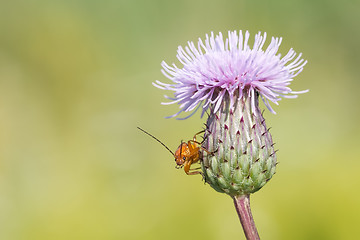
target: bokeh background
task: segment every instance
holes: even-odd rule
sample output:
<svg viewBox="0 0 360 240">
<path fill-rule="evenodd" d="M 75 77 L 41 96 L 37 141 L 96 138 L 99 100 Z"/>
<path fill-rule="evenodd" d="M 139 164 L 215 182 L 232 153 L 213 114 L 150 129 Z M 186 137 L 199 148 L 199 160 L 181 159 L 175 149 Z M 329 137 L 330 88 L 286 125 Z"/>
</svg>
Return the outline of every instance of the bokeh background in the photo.
<svg viewBox="0 0 360 240">
<path fill-rule="evenodd" d="M 259 1 L 241 0 L 237 1 L 193 0 L 176 1 L 162 0 L 111 0 L 2 1 L 0 7 L 0 240 L 54 239 L 245 239 L 231 199 L 203 184 L 200 176 L 186 176 L 183 171 L 175 169 L 172 156 L 160 145 L 136 129 L 139 125 L 165 142 L 172 149 L 201 129 L 204 121 L 198 114 L 185 121 L 163 118 L 176 112 L 179 106 L 161 106 L 164 92 L 150 85 L 155 80 L 167 81 L 160 71 L 160 61 L 176 62 L 176 48 L 190 40 L 194 41 L 212 31 L 249 30 L 253 36 L 259 31 L 266 31 L 269 36 L 283 36 L 283 43 L 280 52 L 285 53 L 292 47 L 310 62 L 292 84 L 294 90 L 311 89 L 296 100 L 285 99 L 275 106 L 276 115 L 265 112 L 268 126 L 272 126 L 273 139 L 277 143 L 279 164 L 276 175 L 263 189 L 252 196 L 251 202 L 256 223 L 263 239 L 357 239 L 360 220 L 360 136 L 359 119 L 360 7 L 360 1 L 299 1 L 291 0 Z"/>
</svg>

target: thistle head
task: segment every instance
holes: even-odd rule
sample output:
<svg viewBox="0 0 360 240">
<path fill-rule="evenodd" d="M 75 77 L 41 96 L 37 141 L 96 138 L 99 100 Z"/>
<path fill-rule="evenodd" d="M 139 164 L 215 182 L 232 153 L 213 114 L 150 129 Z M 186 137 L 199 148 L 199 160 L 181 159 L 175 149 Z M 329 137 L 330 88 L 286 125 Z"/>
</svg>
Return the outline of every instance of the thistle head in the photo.
<svg viewBox="0 0 360 240">
<path fill-rule="evenodd" d="M 177 53 L 177 58 L 183 66 L 179 68 L 175 64 L 169 65 L 162 61 L 162 73 L 173 82 L 169 84 L 158 81 L 152 84 L 157 87 L 175 92 L 173 97 L 165 96 L 170 102 L 162 104 L 171 104 L 176 103 L 180 105 L 180 111 L 169 117 L 175 117 L 184 112 L 191 112 L 184 119 L 194 114 L 200 108 L 202 117 L 208 111 L 209 117 L 206 124 L 205 140 L 202 146 L 207 151 L 202 151 L 201 164 L 206 181 L 217 191 L 224 192 L 232 196 L 252 193 L 260 189 L 272 176 L 275 172 L 276 160 L 276 152 L 269 132 L 259 106 L 259 96 L 271 113 L 275 113 L 269 102 L 277 104 L 282 97 L 287 98 L 296 98 L 298 94 L 308 91 L 294 92 L 289 86 L 294 77 L 302 71 L 306 61 L 291 48 L 284 57 L 277 53 L 282 39 L 272 37 L 269 45 L 263 50 L 266 38 L 266 33 L 256 35 L 252 47 L 249 46 L 250 33 L 238 32 L 228 32 L 228 36 L 225 40 L 220 32 L 216 37 L 213 33 L 206 35 L 205 41 L 199 39 L 197 45 L 190 41 L 185 48 L 179 47 Z"/>
</svg>

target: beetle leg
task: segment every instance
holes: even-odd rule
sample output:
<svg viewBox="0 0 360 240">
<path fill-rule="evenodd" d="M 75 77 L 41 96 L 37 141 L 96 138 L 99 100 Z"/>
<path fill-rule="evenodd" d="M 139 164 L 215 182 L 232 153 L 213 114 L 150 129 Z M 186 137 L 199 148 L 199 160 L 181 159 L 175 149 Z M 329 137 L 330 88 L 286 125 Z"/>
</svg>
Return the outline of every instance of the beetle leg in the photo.
<svg viewBox="0 0 360 240">
<path fill-rule="evenodd" d="M 200 134 L 205 132 L 205 130 L 203 130 L 199 132 L 194 135 L 193 139 L 196 143 L 196 136 Z"/>
<path fill-rule="evenodd" d="M 197 170 L 202 168 L 200 167 L 196 167 L 198 168 L 190 169 L 191 170 Z"/>
<path fill-rule="evenodd" d="M 216 150 L 212 152 L 209 151 L 203 147 L 200 146 L 198 147 L 205 151 L 209 154 L 213 155 L 217 150 Z M 187 141 L 190 142 L 191 142 L 201 145 L 201 143 L 191 140 Z M 191 146 L 192 145 L 188 143 L 190 149 Z"/>
<path fill-rule="evenodd" d="M 189 143 L 195 143 L 199 145 L 201 145 L 201 143 L 191 140 L 189 140 L 188 143 L 188 145 L 191 152 L 193 149 L 191 144 Z M 213 154 L 216 153 L 218 149 L 214 150 L 216 151 L 211 152 L 209 151 L 205 148 L 201 146 L 198 147 L 203 150 L 209 154 L 211 155 L 215 155 Z"/>
<path fill-rule="evenodd" d="M 213 154 L 215 153 L 219 150 L 217 148 L 216 150 L 211 152 L 206 149 L 202 147 L 199 147 L 206 152 L 211 155 L 215 155 Z"/>
<path fill-rule="evenodd" d="M 202 177 L 202 179 L 205 179 L 204 173 L 200 171 L 194 171 L 190 172 L 191 171 L 187 172 L 187 175 L 193 175 L 200 174 Z M 196 169 L 191 169 L 194 170 Z"/>
<path fill-rule="evenodd" d="M 206 129 L 203 130 L 195 134 L 193 138 L 193 141 L 197 143 L 201 145 L 205 140 L 205 139 L 209 136 L 205 134 L 205 135 L 201 137 L 203 138 L 201 142 L 202 143 L 197 142 L 196 137 L 198 135 L 207 131 L 208 129 L 208 127 L 205 123 Z"/>
<path fill-rule="evenodd" d="M 203 173 L 199 171 L 195 171 L 191 172 L 187 172 L 187 175 L 194 175 L 199 174 L 203 175 Z"/>
<path fill-rule="evenodd" d="M 193 161 L 187 161 L 189 162 L 185 162 L 184 166 L 184 170 L 187 175 L 192 175 L 201 174 L 202 176 L 202 172 L 198 171 L 191 171 L 190 173 L 190 170 L 197 170 L 195 169 L 190 169 L 192 162 Z"/>
<path fill-rule="evenodd" d="M 192 162 L 189 161 L 185 162 L 184 166 L 184 170 L 186 174 L 189 174 L 191 163 Z"/>
<path fill-rule="evenodd" d="M 194 140 L 189 140 L 188 142 L 196 143 L 197 144 L 201 145 L 201 143 Z"/>
</svg>

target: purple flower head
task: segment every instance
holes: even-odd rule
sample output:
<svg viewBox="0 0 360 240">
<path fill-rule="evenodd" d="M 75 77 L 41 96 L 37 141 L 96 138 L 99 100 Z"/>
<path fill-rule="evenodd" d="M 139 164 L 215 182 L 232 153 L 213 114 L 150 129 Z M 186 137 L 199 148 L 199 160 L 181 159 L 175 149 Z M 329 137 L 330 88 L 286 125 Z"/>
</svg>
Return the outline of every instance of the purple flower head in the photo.
<svg viewBox="0 0 360 240">
<path fill-rule="evenodd" d="M 277 105 L 281 97 L 288 98 L 296 98 L 297 94 L 307 92 L 307 90 L 298 92 L 292 91 L 288 86 L 295 76 L 299 74 L 302 70 L 307 61 L 301 60 L 301 53 L 296 57 L 296 52 L 292 49 L 283 57 L 277 52 L 283 38 L 276 38 L 272 37 L 269 45 L 264 51 L 263 48 L 266 38 L 266 33 L 262 34 L 259 32 L 255 37 L 254 43 L 251 49 L 248 42 L 250 34 L 247 30 L 244 36 L 241 30 L 238 35 L 236 31 L 232 32 L 228 31 L 228 37 L 224 40 L 220 32 L 216 37 L 212 32 L 210 36 L 206 35 L 204 43 L 199 37 L 197 48 L 193 42 L 188 42 L 188 46 L 184 48 L 179 46 L 177 52 L 177 58 L 184 67 L 178 68 L 174 63 L 171 67 L 163 61 L 162 64 L 162 73 L 174 83 L 168 84 L 157 81 L 153 85 L 161 89 L 174 91 L 174 97 L 164 96 L 173 101 L 161 104 L 171 104 L 176 103 L 180 104 L 180 111 L 169 117 L 174 117 L 178 115 L 182 112 L 193 112 L 183 119 L 187 118 L 194 114 L 202 106 L 202 112 L 201 117 L 209 108 L 215 113 L 218 111 L 222 101 L 226 98 L 230 98 L 230 105 L 234 104 L 234 99 L 239 98 L 248 97 L 252 98 L 252 110 L 254 113 L 255 103 L 255 97 L 260 96 L 267 107 L 272 113 L 276 112 L 270 107 L 269 100 Z"/>
</svg>

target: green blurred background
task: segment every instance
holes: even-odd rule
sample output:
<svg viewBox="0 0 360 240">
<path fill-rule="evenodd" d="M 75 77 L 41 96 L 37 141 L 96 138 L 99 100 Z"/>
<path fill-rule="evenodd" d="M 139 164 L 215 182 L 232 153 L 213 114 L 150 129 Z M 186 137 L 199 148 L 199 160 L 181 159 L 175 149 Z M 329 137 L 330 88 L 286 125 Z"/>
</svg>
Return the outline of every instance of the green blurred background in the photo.
<svg viewBox="0 0 360 240">
<path fill-rule="evenodd" d="M 144 0 L 2 1 L 0 7 L 0 239 L 187 239 L 245 239 L 231 199 L 203 184 L 200 176 L 186 176 L 183 171 L 174 169 L 173 157 L 160 145 L 136 129 L 140 125 L 161 139 L 171 148 L 176 149 L 181 139 L 186 140 L 201 128 L 204 121 L 198 114 L 185 121 L 163 118 L 176 112 L 179 106 L 161 106 L 164 92 L 150 85 L 155 80 L 168 81 L 160 72 L 160 61 L 176 62 L 176 48 L 190 40 L 194 41 L 212 31 L 249 30 L 253 36 L 259 31 L 284 38 L 280 51 L 284 54 L 291 46 L 310 62 L 292 84 L 293 90 L 311 89 L 296 100 L 286 99 L 274 106 L 277 116 L 265 111 L 268 126 L 272 126 L 273 139 L 277 143 L 279 164 L 276 175 L 262 190 L 252 196 L 253 214 L 261 236 L 265 239 L 356 239 L 360 222 L 360 130 L 359 126 L 360 108 L 359 79 L 360 47 L 360 1 L 278 1 L 222 1 L 206 0 L 194 1 Z"/>
</svg>

